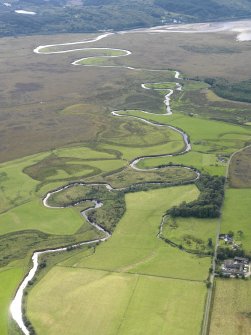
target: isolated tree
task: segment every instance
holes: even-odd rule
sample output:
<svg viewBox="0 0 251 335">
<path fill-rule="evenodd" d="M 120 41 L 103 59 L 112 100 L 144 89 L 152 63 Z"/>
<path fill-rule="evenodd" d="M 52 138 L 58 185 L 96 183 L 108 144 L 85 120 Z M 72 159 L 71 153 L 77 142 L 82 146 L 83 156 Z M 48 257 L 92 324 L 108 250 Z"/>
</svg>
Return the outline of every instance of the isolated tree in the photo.
<svg viewBox="0 0 251 335">
<path fill-rule="evenodd" d="M 208 238 L 208 247 L 211 248 L 212 248 L 213 245 L 212 238 Z"/>
<path fill-rule="evenodd" d="M 230 237 L 234 237 L 234 232 L 230 230 L 228 233 L 228 234 Z"/>
</svg>

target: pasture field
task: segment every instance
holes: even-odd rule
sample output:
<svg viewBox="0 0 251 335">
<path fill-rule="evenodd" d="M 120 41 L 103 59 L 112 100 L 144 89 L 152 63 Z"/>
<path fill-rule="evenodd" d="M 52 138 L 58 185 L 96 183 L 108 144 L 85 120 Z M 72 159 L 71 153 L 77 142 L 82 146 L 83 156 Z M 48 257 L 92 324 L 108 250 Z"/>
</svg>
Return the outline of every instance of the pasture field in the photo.
<svg viewBox="0 0 251 335">
<path fill-rule="evenodd" d="M 145 84 L 145 87 L 148 89 L 155 89 L 160 90 L 171 89 L 175 89 L 176 87 L 176 83 L 174 82 L 163 82 L 159 83 L 149 83 Z"/>
<path fill-rule="evenodd" d="M 234 231 L 234 239 L 238 242 L 242 244 L 243 248 L 247 253 L 251 254 L 251 241 L 250 220 L 251 210 L 250 206 L 251 196 L 251 189 L 234 189 L 228 188 L 226 191 L 222 217 L 221 230 L 222 233 L 226 233 L 230 231 Z M 238 231 L 242 231 L 244 234 L 239 235 Z"/>
<path fill-rule="evenodd" d="M 47 152 L 4 163 L 0 165 L 0 212 L 4 213 L 19 206 L 24 205 L 33 200 L 44 195 L 42 191 L 38 192 L 43 185 L 50 184 L 46 187 L 52 190 L 54 183 L 59 183 L 59 185 L 68 181 L 75 180 L 80 180 L 85 177 L 104 172 L 110 172 L 118 170 L 124 166 L 125 162 L 120 159 L 116 159 L 115 154 L 120 154 L 117 152 L 102 152 L 79 146 L 80 147 L 73 147 L 71 155 L 68 157 L 70 149 L 66 148 L 56 150 L 51 154 Z M 22 188 L 18 187 L 22 184 Z"/>
<path fill-rule="evenodd" d="M 216 227 L 219 219 L 210 219 L 186 218 L 169 218 L 167 217 L 163 226 L 163 231 L 162 236 L 170 240 L 180 246 L 184 248 L 189 250 L 193 250 L 199 253 L 202 252 L 212 252 L 213 248 L 208 245 L 208 239 L 211 238 L 214 244 L 216 236 Z"/>
<path fill-rule="evenodd" d="M 213 102 L 221 102 L 228 101 L 228 100 L 221 97 L 220 97 L 211 90 L 210 89 L 206 91 L 206 96 L 208 100 L 208 101 Z"/>
<path fill-rule="evenodd" d="M 44 159 L 31 166 L 26 167 L 23 172 L 27 173 L 31 178 L 41 181 L 37 188 L 43 187 L 42 186 L 47 183 L 62 181 L 61 182 L 81 180 L 86 180 L 90 177 L 95 176 L 104 172 L 110 172 L 115 171 L 122 168 L 126 164 L 121 160 L 97 160 L 93 161 L 64 157 L 58 157 L 53 155 L 49 155 Z"/>
<path fill-rule="evenodd" d="M 210 257 L 200 258 L 183 252 L 166 244 L 156 236 L 161 219 L 161 213 L 171 206 L 184 200 L 190 201 L 198 196 L 198 191 L 195 186 L 189 185 L 129 194 L 126 195 L 126 212 L 112 236 L 107 242 L 100 245 L 94 254 L 83 258 L 78 255 L 60 263 L 43 277 L 39 283 L 30 291 L 28 298 L 28 315 L 39 334 L 44 332 L 45 327 L 49 334 L 59 334 L 64 328 L 67 333 L 72 326 L 71 331 L 77 334 L 85 323 L 86 334 L 94 334 L 96 329 L 104 329 L 104 334 L 122 333 L 121 334 L 142 333 L 151 334 L 160 328 L 161 333 L 171 332 L 175 334 L 183 334 L 185 329 L 192 334 L 199 334 L 201 325 L 206 288 L 204 281 L 207 276 L 210 263 Z M 70 311 L 77 301 L 73 297 L 82 302 L 80 308 L 74 311 L 74 317 Z M 189 311 L 192 299 L 196 299 L 196 310 Z M 48 295 L 52 295 L 56 298 L 48 304 Z M 62 314 L 57 312 L 59 301 L 62 308 Z M 144 308 L 142 304 L 143 295 L 144 299 Z M 60 281 L 54 279 L 60 277 Z M 177 327 L 177 323 L 183 324 Z M 137 318 L 133 317 L 136 312 Z"/>
<path fill-rule="evenodd" d="M 115 173 L 126 165 L 128 160 L 135 157 L 136 152 L 143 153 L 178 151 L 182 149 L 184 145 L 180 135 L 176 134 L 173 130 L 165 129 L 158 134 L 158 128 L 148 126 L 142 128 L 142 138 L 138 137 L 137 142 L 138 147 L 133 148 L 134 152 L 130 152 L 130 145 L 136 143 L 136 134 L 127 142 L 127 146 L 120 145 L 115 148 L 111 145 L 106 144 L 98 145 L 96 150 L 82 145 L 60 148 L 8 162 L 1 164 L 1 196 L 4 200 L 1 204 L 2 208 L 0 228 L 1 237 L 0 242 L 1 260 L 2 269 L 16 259 L 24 260 L 23 270 L 27 267 L 29 258 L 34 250 L 69 245 L 83 241 L 98 238 L 99 234 L 80 217 L 79 210 L 85 209 L 86 203 L 75 208 L 57 209 L 49 209 L 42 206 L 41 198 L 47 191 L 73 180 L 98 181 L 99 179 L 104 182 L 106 178 L 117 186 L 128 186 L 138 182 L 153 181 L 175 182 L 193 179 L 195 176 L 194 172 L 180 168 L 166 168 L 155 173 L 148 171 L 144 177 L 142 172 L 133 171 L 129 169 Z M 122 120 L 123 127 L 115 135 L 113 142 L 126 135 L 130 138 L 132 133 L 138 131 L 140 121 L 134 130 L 132 123 Z M 8 298 L 3 301 L 5 310 L 7 310 L 15 289 L 11 286 Z M 170 268 L 177 272 L 178 268 L 175 260 L 179 252 L 172 249 L 173 259 Z M 107 218 L 101 208 L 99 217 L 106 224 Z M 21 279 L 13 276 L 13 286 L 17 286 Z M 103 208 L 113 208 L 114 201 L 109 201 Z M 206 275 L 208 267 L 208 261 L 202 263 Z M 162 250 L 156 252 L 161 262 Z M 142 150 L 141 145 L 146 144 L 146 140 L 150 144 Z M 107 132 L 103 137 L 108 139 L 111 133 Z M 198 266 L 195 276 L 200 276 L 200 271 Z M 2 325 L 6 328 L 6 313 Z M 183 271 L 182 276 L 186 278 L 187 268 Z M 197 259 L 191 259 L 192 264 L 197 264 Z M 158 273 L 163 265 L 153 271 Z M 144 256 L 144 252 L 139 252 L 138 257 Z M 18 185 L 24 185 L 20 192 Z M 149 130 L 150 139 L 146 139 Z M 177 191 L 174 196 L 178 195 Z M 197 190 L 194 194 L 198 194 Z"/>
<path fill-rule="evenodd" d="M 251 188 L 251 147 L 248 147 L 243 150 L 238 152 L 232 157 L 229 169 L 229 183 L 231 187 L 236 188 Z"/>
<path fill-rule="evenodd" d="M 117 118 L 117 122 L 119 121 L 118 127 L 115 129 L 110 129 L 103 132 L 99 137 L 100 143 L 106 143 L 120 145 L 123 147 L 142 147 L 142 149 L 151 146 L 151 147 L 168 143 L 177 142 L 182 142 L 182 136 L 178 133 L 172 129 L 165 127 L 159 127 L 147 124 L 141 121 L 136 119 Z"/>
<path fill-rule="evenodd" d="M 218 157 L 222 157 L 229 156 L 234 152 L 243 147 L 251 140 L 251 131 L 249 127 L 233 125 L 222 122 L 219 122 L 198 117 L 191 117 L 182 115 L 177 113 L 169 117 L 150 114 L 145 114 L 140 111 L 130 110 L 124 112 L 120 111 L 124 115 L 128 115 L 142 118 L 154 122 L 166 124 L 170 124 L 185 131 L 189 136 L 193 148 L 193 152 L 186 156 L 184 156 L 184 161 L 189 162 L 189 158 L 191 158 L 191 162 L 195 162 L 194 166 L 200 168 L 202 165 L 201 161 L 204 157 L 193 160 L 192 158 L 196 152 L 200 154 L 210 154 Z M 218 174 L 224 174 L 224 169 L 221 167 L 225 165 L 220 162 L 215 164 L 209 164 L 209 171 Z M 171 157 L 169 160 L 173 162 L 177 159 L 182 164 L 183 155 L 179 157 Z M 166 162 L 167 158 L 161 161 L 157 158 L 157 162 Z M 211 166 L 214 168 L 210 170 Z M 218 164 L 219 170 L 217 167 Z"/>
<path fill-rule="evenodd" d="M 97 160 L 103 160 L 107 159 L 113 160 L 117 158 L 118 158 L 118 154 L 116 151 L 112 152 L 112 150 L 106 151 L 108 152 L 102 151 L 98 151 L 94 149 L 92 149 L 83 145 L 79 145 L 81 146 L 76 146 L 68 147 L 58 148 L 54 150 L 53 151 L 54 154 L 59 157 L 67 157 L 83 159 L 94 161 Z"/>
<path fill-rule="evenodd" d="M 117 57 L 121 56 L 125 56 L 125 53 L 121 52 L 117 52 L 117 55 L 113 56 L 111 55 L 112 57 L 116 57 L 114 58 L 105 58 L 109 56 L 98 57 L 94 57 L 84 58 L 76 61 L 75 63 L 76 65 L 89 66 L 95 66 L 114 67 L 123 67 L 122 62 L 121 60 L 116 58 Z"/>
<path fill-rule="evenodd" d="M 139 148 L 133 147 L 126 147 L 122 148 L 121 146 L 115 145 L 109 145 L 104 144 L 100 147 L 104 148 L 105 150 L 109 148 L 122 151 L 123 155 L 123 159 L 130 161 L 134 158 L 144 156 L 152 155 L 153 153 L 157 155 L 163 155 L 167 153 L 173 154 L 182 151 L 184 148 L 184 142 L 181 140 L 177 140 L 160 145 L 149 147 L 143 147 Z"/>
<path fill-rule="evenodd" d="M 13 261 L 17 259 L 23 259 L 27 257 L 27 262 L 29 261 L 33 251 L 56 247 L 66 246 L 78 243 L 84 241 L 93 240 L 103 235 L 95 230 L 84 222 L 80 227 L 77 232 L 73 235 L 60 234 L 50 234 L 44 233 L 39 231 L 37 227 L 29 230 L 23 230 L 15 232 L 5 234 L 0 236 L 0 249 L 1 253 L 0 262 L 1 267 L 9 264 Z"/>
<path fill-rule="evenodd" d="M 250 299 L 251 289 L 251 281 L 249 280 L 246 281 L 242 280 L 223 280 L 217 279 L 216 282 L 213 309 L 211 318 L 211 322 L 209 334 L 212 335 L 246 335 L 250 334 L 251 320 L 251 303 Z"/>
<path fill-rule="evenodd" d="M 210 262 L 210 258 L 198 258 L 195 256 L 189 255 L 169 246 L 156 237 L 161 219 L 161 215 L 170 205 L 170 207 L 185 200 L 190 201 L 194 199 L 198 196 L 198 190 L 194 185 L 184 186 L 172 187 L 144 192 L 130 193 L 126 195 L 126 212 L 113 234 L 111 239 L 97 248 L 95 256 L 81 261 L 78 260 L 77 266 L 80 267 L 94 268 L 112 271 L 116 269 L 137 272 L 142 272 L 137 267 L 146 266 L 142 271 L 146 274 L 171 276 L 187 279 L 201 280 L 205 279 Z M 178 259 L 186 259 L 182 267 Z M 74 258 L 70 261 L 76 265 Z M 196 269 L 196 264 L 201 266 Z M 141 211 L 136 210 L 140 207 Z M 187 271 L 189 267 L 191 271 Z"/>
<path fill-rule="evenodd" d="M 23 204 L 29 201 L 34 197 L 35 189 L 37 182 L 33 180 L 23 173 L 23 169 L 28 165 L 35 164 L 39 159 L 43 159 L 45 156 L 45 154 L 39 154 L 30 157 L 9 162 L 0 165 L 0 200 L 0 212 L 2 213 L 10 209 Z M 18 187 L 22 184 L 22 188 Z"/>
<path fill-rule="evenodd" d="M 208 269 L 210 265 L 210 258 L 200 258 L 184 253 L 177 249 L 171 247 L 156 237 L 161 220 L 161 215 L 170 207 L 185 200 L 189 201 L 198 197 L 198 189 L 194 185 L 184 186 L 172 187 L 144 192 L 130 193 L 126 195 L 126 211 L 111 238 L 107 242 L 102 244 L 98 247 L 94 256 L 79 262 L 77 266 L 82 267 L 99 269 L 113 271 L 123 271 L 182 278 L 187 279 L 202 280 L 206 279 Z M 180 266 L 181 259 L 184 259 L 183 266 Z M 142 209 L 139 212 L 138 208 Z"/>
<path fill-rule="evenodd" d="M 154 122 L 172 125 L 183 130 L 189 135 L 194 151 L 201 151 L 207 153 L 231 153 L 244 146 L 247 141 L 250 141 L 251 133 L 250 127 L 241 126 L 228 124 L 224 122 L 219 122 L 198 117 L 191 117 L 176 113 L 169 117 L 150 114 L 144 114 L 140 111 L 130 110 L 122 113 L 129 115 L 139 117 Z"/>
<path fill-rule="evenodd" d="M 8 334 L 8 329 L 9 309 L 9 303 L 13 297 L 13 292 L 14 294 L 17 284 L 17 283 L 21 281 L 24 273 L 24 266 L 20 263 L 14 262 L 17 264 L 11 264 L 8 266 L 0 268 L 0 283 L 1 281 L 0 290 L 0 334 Z"/>
<path fill-rule="evenodd" d="M 55 150 L 51 153 L 47 152 L 0 164 L 0 200 L 0 210 L 2 213 L 16 207 L 24 204 L 39 196 L 40 198 L 43 194 L 42 191 L 38 192 L 43 185 L 50 184 L 47 189 L 51 190 L 54 184 L 62 185 L 62 183 L 72 180 L 81 180 L 81 177 L 85 179 L 90 176 L 104 172 L 111 172 L 120 169 L 125 165 L 125 161 L 118 158 L 121 154 L 119 151 L 108 150 L 108 152 L 95 150 L 82 146 L 68 148 L 63 148 Z M 22 188 L 18 187 L 22 184 Z"/>
<path fill-rule="evenodd" d="M 200 81 L 191 81 L 187 80 L 189 81 L 181 82 L 183 91 L 187 92 L 196 91 L 197 95 L 199 94 L 201 90 L 206 89 L 210 87 L 207 83 Z"/>
<path fill-rule="evenodd" d="M 59 209 L 51 210 L 42 206 L 40 199 L 28 202 L 28 203 L 11 210 L 1 215 L 1 220 L 0 233 L 4 234 L 12 232 L 30 229 L 36 229 L 49 234 L 57 234 L 70 235 L 75 233 L 83 224 L 83 220 L 77 212 L 73 208 Z"/>
<path fill-rule="evenodd" d="M 76 268 L 71 268 L 56 266 L 32 290 L 28 299 L 28 316 L 32 320 L 38 334 L 43 334 L 46 327 L 46 334 L 52 335 L 73 333 L 77 335 L 82 333 L 84 328 L 87 335 L 99 333 L 101 328 L 104 335 L 121 334 L 165 334 L 170 333 L 179 335 L 188 334 L 195 335 L 200 333 L 203 306 L 206 289 L 203 283 L 174 280 L 160 277 L 142 276 L 138 274 L 114 273 L 92 269 Z M 47 299 L 53 295 L 54 299 Z M 193 303 L 195 308 L 190 308 Z M 78 304 L 78 309 L 74 308 Z"/>
<path fill-rule="evenodd" d="M 141 161 L 136 165 L 141 168 L 150 168 L 163 165 L 182 164 L 186 166 L 192 166 L 198 169 L 203 172 L 207 172 L 213 175 L 225 175 L 226 169 L 226 162 L 227 158 L 223 156 L 223 158 L 213 153 L 204 153 L 192 151 L 184 155 L 180 156 L 178 155 L 174 157 L 169 157 L 149 158 Z M 224 159 L 223 161 L 219 159 Z"/>
</svg>

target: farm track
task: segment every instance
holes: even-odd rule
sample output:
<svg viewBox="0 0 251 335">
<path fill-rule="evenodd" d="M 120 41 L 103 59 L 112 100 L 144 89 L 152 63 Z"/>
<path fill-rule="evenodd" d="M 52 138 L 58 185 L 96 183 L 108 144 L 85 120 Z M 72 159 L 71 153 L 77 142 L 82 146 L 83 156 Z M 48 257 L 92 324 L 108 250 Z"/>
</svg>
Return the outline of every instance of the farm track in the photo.
<svg viewBox="0 0 251 335">
<path fill-rule="evenodd" d="M 112 115 L 116 117 L 123 117 L 136 119 L 156 127 L 166 127 L 177 132 L 182 136 L 184 143 L 184 149 L 180 152 L 176 154 L 170 154 L 170 153 L 158 155 L 144 156 L 135 158 L 130 164 L 130 167 L 138 171 L 151 171 L 164 168 L 142 169 L 136 166 L 139 162 L 145 159 L 160 157 L 171 157 L 185 154 L 191 150 L 191 146 L 188 135 L 182 130 L 166 124 L 156 123 L 147 120 L 143 118 L 144 114 L 152 115 L 169 116 L 173 114 L 170 105 L 171 97 L 174 93 L 174 90 L 181 91 L 182 87 L 180 83 L 180 73 L 176 70 L 174 73 L 174 78 L 178 80 L 175 89 L 163 88 L 157 88 L 156 90 L 166 91 L 164 103 L 166 106 L 166 112 L 161 114 L 157 114 L 144 111 L 139 111 L 142 115 L 142 117 L 126 115 L 119 111 L 113 111 Z M 25 335 L 30 335 L 30 332 L 24 323 L 22 305 L 24 292 L 30 281 L 34 278 L 39 267 L 39 255 L 66 251 L 69 246 L 65 247 L 37 251 L 33 253 L 32 259 L 33 265 L 29 272 L 21 283 L 11 304 L 10 310 L 12 317 Z M 72 65 L 77 66 L 114 67 L 118 67 L 120 66 L 87 65 L 79 64 L 81 61 L 92 58 L 110 58 L 130 56 L 131 52 L 127 50 L 107 48 L 81 48 L 58 51 L 48 51 L 49 48 L 77 45 L 95 42 L 114 34 L 112 33 L 106 33 L 108 34 L 103 34 L 91 40 L 53 45 L 40 46 L 33 50 L 38 54 L 51 54 L 66 53 L 83 50 L 100 50 L 121 51 L 122 55 L 101 56 L 81 58 L 73 62 Z M 97 199 L 89 199 L 93 202 L 94 206 L 81 212 L 82 216 L 88 221 L 90 225 L 94 227 L 99 231 L 103 233 L 104 237 L 98 239 L 86 241 L 71 246 L 72 248 L 85 245 L 96 244 L 105 241 L 111 237 L 110 233 L 95 223 L 90 221 L 87 214 L 91 209 L 101 207 L 102 203 Z M 111 185 L 103 183 L 86 183 L 79 182 L 73 183 L 47 193 L 43 200 L 43 206 L 50 208 L 61 208 L 59 207 L 53 207 L 48 204 L 48 200 L 52 194 L 57 193 L 75 185 L 86 185 L 90 186 L 105 185 L 108 191 L 115 190 L 123 190 L 113 188 Z M 196 177 L 189 182 L 195 182 L 200 176 L 199 171 L 184 166 L 176 165 L 186 169 L 192 170 L 196 173 Z M 146 85 L 151 85 L 162 84 L 160 83 L 146 83 L 141 85 L 143 89 L 150 90 L 156 88 L 150 88 Z M 161 71 L 162 70 L 146 69 L 139 69 L 123 66 L 121 67 L 131 70 Z M 176 279 L 185 280 L 187 279 L 175 278 L 170 277 L 170 279 Z M 165 183 L 151 183 L 153 184 L 163 184 Z M 47 49 L 46 52 L 42 49 Z"/>
</svg>

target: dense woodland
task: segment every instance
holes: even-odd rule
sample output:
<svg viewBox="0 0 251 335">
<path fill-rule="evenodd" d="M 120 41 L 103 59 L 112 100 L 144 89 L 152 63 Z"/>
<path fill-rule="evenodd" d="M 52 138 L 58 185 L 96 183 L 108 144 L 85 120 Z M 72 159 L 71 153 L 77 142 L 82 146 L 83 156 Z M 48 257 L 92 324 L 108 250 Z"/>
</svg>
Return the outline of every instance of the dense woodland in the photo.
<svg viewBox="0 0 251 335">
<path fill-rule="evenodd" d="M 251 80 L 234 83 L 229 82 L 224 79 L 220 78 L 206 78 L 205 81 L 206 82 L 211 85 L 212 88 L 215 93 L 223 98 L 238 101 L 247 102 L 251 103 Z"/>
<path fill-rule="evenodd" d="M 181 0 L 177 1 L 169 0 L 155 0 L 154 3 L 159 6 L 169 11 L 192 17 L 195 19 L 203 21 L 206 20 L 216 20 L 222 18 L 241 17 L 251 13 L 251 5 L 250 1 L 246 0 L 233 1 L 217 0 Z"/>
<path fill-rule="evenodd" d="M 167 214 L 173 217 L 189 217 L 208 218 L 212 218 L 219 217 L 221 212 L 221 208 L 224 198 L 224 190 L 225 178 L 221 176 L 212 176 L 205 174 L 200 177 L 196 184 L 201 193 L 198 199 L 194 201 L 189 203 L 183 202 L 181 205 L 173 207 L 167 211 Z"/>
<path fill-rule="evenodd" d="M 77 1 L 67 0 L 52 0 L 48 1 L 40 0 L 12 0 L 8 1 L 1 0 L 0 5 L 0 36 L 20 35 L 31 34 L 43 34 L 73 32 L 96 32 L 102 30 L 121 30 L 165 24 L 176 22 L 177 23 L 195 22 L 215 20 L 234 19 L 249 17 L 251 13 L 251 2 L 247 0 L 237 0 L 233 2 L 218 0 L 181 0 L 177 1 L 167 0 L 150 0 L 146 1 L 142 0 L 81 0 Z M 36 15 L 27 15 L 15 13 L 15 10 L 35 11 Z"/>
<path fill-rule="evenodd" d="M 224 247 L 218 247 L 217 252 L 217 259 L 221 261 L 227 259 L 237 257 L 235 256 L 242 257 L 250 257 L 250 255 L 246 254 L 243 249 L 239 248 L 240 249 L 235 249 L 222 246 Z"/>
</svg>

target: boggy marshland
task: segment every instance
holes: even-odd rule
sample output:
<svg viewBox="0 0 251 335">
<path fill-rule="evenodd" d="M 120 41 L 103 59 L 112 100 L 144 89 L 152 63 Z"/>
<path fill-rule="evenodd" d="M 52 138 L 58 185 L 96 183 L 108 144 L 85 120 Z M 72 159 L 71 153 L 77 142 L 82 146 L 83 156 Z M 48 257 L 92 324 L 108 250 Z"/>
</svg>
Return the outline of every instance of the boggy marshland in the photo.
<svg viewBox="0 0 251 335">
<path fill-rule="evenodd" d="M 163 216 L 168 209 L 183 202 L 196 201 L 200 192 L 195 183 L 197 173 L 225 176 L 231 154 L 250 144 L 250 104 L 227 100 L 217 96 L 203 79 L 217 77 L 235 83 L 250 79 L 250 42 L 236 42 L 235 33 L 219 32 L 210 34 L 150 33 L 116 34 L 86 46 L 94 48 L 111 48 L 131 51 L 131 55 L 98 61 L 97 57 L 103 55 L 101 50 L 83 51 L 59 54 L 34 54 L 36 46 L 80 41 L 94 36 L 72 35 L 43 36 L 2 39 L 1 72 L 1 165 L 0 169 L 1 191 L 0 241 L 1 259 L 1 309 L 5 311 L 0 321 L 1 334 L 18 334 L 19 329 L 9 316 L 9 306 L 18 285 L 28 270 L 33 251 L 72 245 L 80 242 L 102 238 L 102 234 L 82 218 L 79 212 L 92 206 L 91 200 L 96 199 L 105 204 L 91 213 L 91 218 L 114 233 L 109 241 L 50 255 L 42 258 L 40 270 L 28 289 L 24 299 L 25 318 L 31 334 L 77 334 L 86 328 L 86 334 L 99 333 L 100 328 L 104 334 L 151 334 L 155 333 L 200 334 L 207 291 L 207 282 L 219 219 L 185 218 L 166 218 L 163 223 L 162 237 L 172 241 L 176 247 L 157 237 Z M 245 199 L 251 198 L 249 189 L 227 189 L 222 214 L 222 230 L 245 231 L 239 238 L 245 252 L 251 252 L 251 245 L 246 218 L 250 210 L 247 201 L 240 201 L 245 191 Z M 73 182 L 72 187 L 64 190 L 51 199 L 53 206 L 66 208 L 45 208 L 41 200 L 48 192 Z M 174 89 L 177 81 L 183 90 L 175 90 L 171 98 L 172 115 L 166 116 L 163 101 L 168 89 Z M 71 66 L 76 59 L 95 56 L 87 66 Z M 188 135 L 192 150 L 184 154 L 185 145 L 183 137 L 175 129 L 181 130 Z M 135 158 L 149 155 L 138 163 L 138 171 L 129 166 Z M 161 83 L 148 89 L 141 88 L 142 83 Z M 243 329 L 248 329 L 248 316 L 244 316 Z M 110 113 L 115 110 L 126 117 L 116 117 Z M 181 73 L 181 79 L 174 78 L 176 69 Z M 247 215 L 239 221 L 238 210 Z M 106 183 L 112 186 L 112 190 L 98 183 Z M 196 309 L 189 308 L 196 301 Z M 215 326 L 210 334 L 217 334 Z M 109 65 L 107 69 L 96 65 Z M 235 199 L 236 212 L 232 210 Z M 50 296 L 55 298 L 48 303 Z"/>
</svg>

